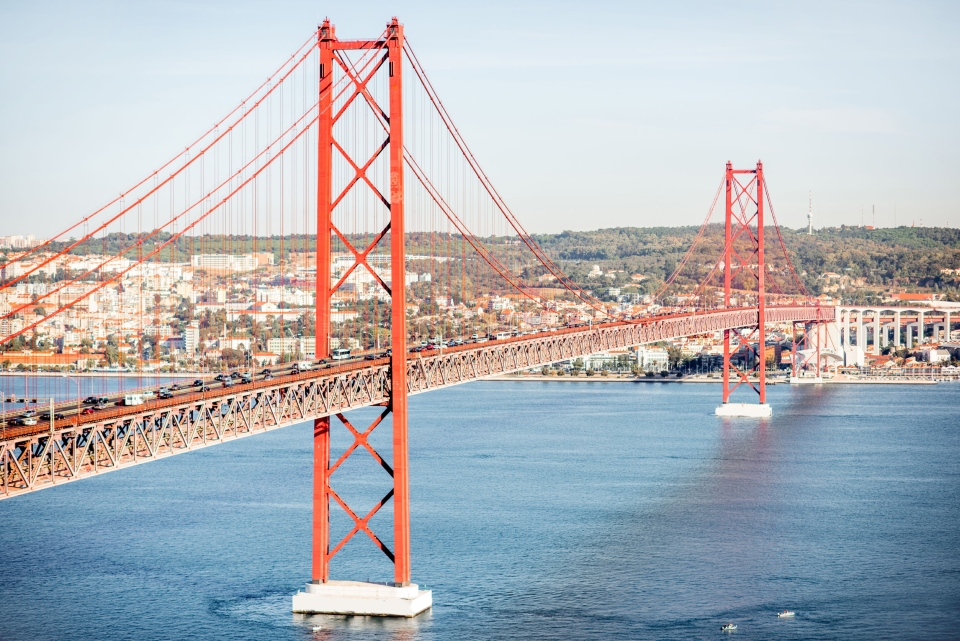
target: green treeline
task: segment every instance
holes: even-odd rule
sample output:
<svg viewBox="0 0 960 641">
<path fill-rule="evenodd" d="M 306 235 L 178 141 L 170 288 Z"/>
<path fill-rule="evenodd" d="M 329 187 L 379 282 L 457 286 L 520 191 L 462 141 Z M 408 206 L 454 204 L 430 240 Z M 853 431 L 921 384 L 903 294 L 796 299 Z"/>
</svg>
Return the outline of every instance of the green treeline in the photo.
<svg viewBox="0 0 960 641">
<path fill-rule="evenodd" d="M 956 274 L 944 274 L 942 270 L 960 268 L 960 230 L 949 228 L 927 228 L 905 227 L 870 230 L 860 228 L 842 227 L 820 229 L 810 236 L 803 230 L 781 229 L 783 240 L 792 261 L 808 290 L 818 294 L 823 281 L 817 277 L 826 272 L 837 273 L 852 279 L 862 279 L 864 285 L 879 287 L 926 288 L 956 292 L 960 283 Z M 583 282 L 592 265 L 598 265 L 604 270 L 622 270 L 627 278 L 617 274 L 613 281 L 619 284 L 627 280 L 630 274 L 642 274 L 648 278 L 648 289 L 674 271 L 689 249 L 700 228 L 696 227 L 620 227 L 583 232 L 566 231 L 556 235 L 537 235 L 536 239 L 550 255 L 557 257 L 575 280 Z M 724 242 L 722 225 L 716 224 L 708 228 L 677 282 L 699 282 L 698 276 L 707 275 L 721 254 Z M 766 228 L 766 263 L 784 268 L 783 254 L 775 228 Z"/>
</svg>

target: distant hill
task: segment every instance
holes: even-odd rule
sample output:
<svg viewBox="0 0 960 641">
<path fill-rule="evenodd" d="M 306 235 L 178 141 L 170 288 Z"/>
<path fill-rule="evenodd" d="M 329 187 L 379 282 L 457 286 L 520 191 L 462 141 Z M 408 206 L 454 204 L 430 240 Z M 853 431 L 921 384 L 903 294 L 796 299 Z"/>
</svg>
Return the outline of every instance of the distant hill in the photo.
<svg viewBox="0 0 960 641">
<path fill-rule="evenodd" d="M 960 269 L 960 229 L 907 227 L 876 229 L 842 227 L 816 230 L 814 235 L 807 235 L 805 230 L 782 229 L 783 241 L 808 290 L 818 294 L 836 284 L 836 280 L 818 278 L 828 271 L 840 275 L 849 286 L 844 288 L 844 297 L 854 299 L 874 291 L 889 289 L 939 290 L 960 301 L 960 275 L 943 271 Z M 577 282 L 597 288 L 597 280 L 586 277 L 594 264 L 604 271 L 615 270 L 622 272 L 602 281 L 605 286 L 628 286 L 631 274 L 642 274 L 647 278 L 639 286 L 640 292 L 652 291 L 676 268 L 697 235 L 699 227 L 620 227 L 581 232 L 536 235 L 537 240 Z M 696 282 L 710 271 L 720 254 L 723 244 L 723 225 L 717 224 L 709 226 L 701 242 L 701 248 L 689 262 L 678 282 Z M 766 236 L 768 263 L 782 263 L 782 253 L 774 228 L 768 228 Z"/>
</svg>

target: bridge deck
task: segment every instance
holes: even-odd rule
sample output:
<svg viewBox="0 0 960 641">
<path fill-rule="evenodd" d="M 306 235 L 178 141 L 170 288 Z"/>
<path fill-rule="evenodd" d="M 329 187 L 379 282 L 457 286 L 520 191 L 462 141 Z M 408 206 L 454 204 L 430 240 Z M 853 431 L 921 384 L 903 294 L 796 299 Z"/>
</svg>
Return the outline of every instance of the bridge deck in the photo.
<svg viewBox="0 0 960 641">
<path fill-rule="evenodd" d="M 188 390 L 171 398 L 129 407 L 115 407 L 85 415 L 77 413 L 55 422 L 52 428 L 47 424 L 9 428 L 0 431 L 0 499 L 185 452 L 320 417 L 387 402 L 390 390 L 389 359 L 384 358 L 319 369 L 205 392 Z M 665 316 L 571 328 L 408 355 L 408 393 L 414 394 L 619 348 L 758 324 L 757 308 L 740 308 Z M 813 306 L 773 306 L 766 309 L 766 322 L 820 322 L 834 320 L 834 308 Z"/>
</svg>

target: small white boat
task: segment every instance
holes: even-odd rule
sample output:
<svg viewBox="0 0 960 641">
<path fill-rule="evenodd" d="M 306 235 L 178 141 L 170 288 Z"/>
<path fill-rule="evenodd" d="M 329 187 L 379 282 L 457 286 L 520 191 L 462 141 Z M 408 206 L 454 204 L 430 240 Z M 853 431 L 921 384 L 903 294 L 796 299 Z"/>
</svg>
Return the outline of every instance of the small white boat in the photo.
<svg viewBox="0 0 960 641">
<path fill-rule="evenodd" d="M 777 614 L 778 618 L 796 617 L 795 616 L 795 612 L 786 610 L 782 611 Z"/>
<path fill-rule="evenodd" d="M 729 624 L 724 624 L 721 629 L 723 631 L 727 632 L 731 631 L 735 631 L 737 628 L 736 624 L 731 623 L 727 623 Z"/>
<path fill-rule="evenodd" d="M 312 631 L 316 632 L 322 630 L 322 626 L 320 625 L 316 625 L 312 627 Z"/>
</svg>

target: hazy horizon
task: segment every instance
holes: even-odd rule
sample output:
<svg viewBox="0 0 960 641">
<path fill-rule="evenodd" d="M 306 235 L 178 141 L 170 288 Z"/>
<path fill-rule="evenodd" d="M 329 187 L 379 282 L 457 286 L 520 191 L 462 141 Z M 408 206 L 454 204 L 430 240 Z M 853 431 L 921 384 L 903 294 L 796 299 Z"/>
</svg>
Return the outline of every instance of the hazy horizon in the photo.
<svg viewBox="0 0 960 641">
<path fill-rule="evenodd" d="M 0 106 L 0 235 L 31 234 L 44 238 L 97 208 L 155 169 L 236 104 L 309 36 L 318 19 L 329 16 L 341 38 L 375 37 L 391 15 L 397 15 L 439 93 L 483 167 L 529 231 L 540 234 L 617 227 L 700 225 L 728 160 L 743 168 L 763 159 L 777 216 L 786 227 L 804 228 L 812 189 L 815 227 L 861 224 L 891 226 L 956 227 L 960 219 L 960 126 L 956 117 L 960 72 L 960 6 L 948 3 L 828 3 L 781 6 L 744 2 L 735 6 L 698 2 L 667 6 L 653 3 L 494 3 L 473 9 L 434 2 L 371 2 L 358 5 L 288 1 L 268 4 L 212 1 L 193 3 L 6 3 L 0 10 L 0 78 L 9 91 Z"/>
</svg>

